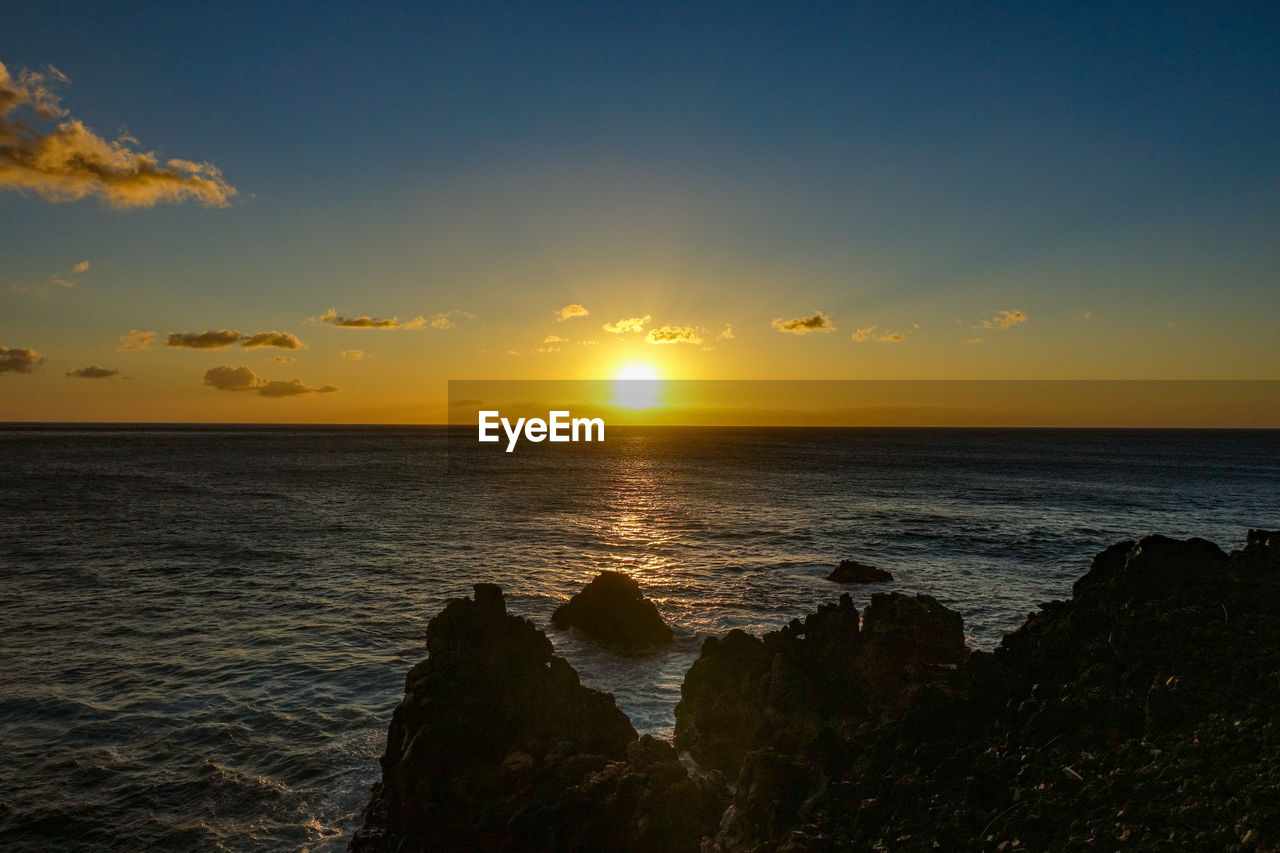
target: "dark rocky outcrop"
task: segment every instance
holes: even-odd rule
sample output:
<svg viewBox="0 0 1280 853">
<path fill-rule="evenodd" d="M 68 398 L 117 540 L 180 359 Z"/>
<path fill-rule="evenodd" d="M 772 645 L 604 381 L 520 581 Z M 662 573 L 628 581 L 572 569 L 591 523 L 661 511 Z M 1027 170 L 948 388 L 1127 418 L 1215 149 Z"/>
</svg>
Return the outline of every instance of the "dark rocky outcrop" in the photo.
<svg viewBox="0 0 1280 853">
<path fill-rule="evenodd" d="M 891 582 L 893 578 L 892 574 L 888 571 L 853 560 L 843 560 L 826 576 L 826 580 L 844 584 L 864 584 L 886 582 Z"/>
<path fill-rule="evenodd" d="M 603 571 L 582 590 L 554 611 L 551 622 L 559 629 L 575 628 L 600 642 L 624 651 L 635 652 L 670 643 L 673 635 L 671 629 L 664 623 L 653 602 L 645 598 L 637 582 L 629 576 L 618 572 Z"/>
<path fill-rule="evenodd" d="M 477 591 L 476 602 L 454 602 L 433 622 L 432 658 L 414 669 L 392 728 L 382 783 L 352 849 L 371 851 L 442 849 L 743 851 L 894 850 L 1280 850 L 1280 603 L 1280 535 L 1252 530 L 1243 549 L 1227 555 L 1211 543 L 1154 536 L 1110 547 L 1098 555 L 1067 601 L 1047 602 L 992 653 L 967 650 L 960 617 L 927 596 L 877 595 L 861 615 L 847 597 L 760 639 L 738 631 L 708 640 L 686 677 L 677 714 L 676 748 L 651 738 L 635 740 L 608 698 L 582 687 L 530 624 L 504 614 L 496 588 Z M 460 724 L 480 703 L 501 707 L 468 738 Z M 529 690 L 554 683 L 555 700 L 538 700 Z M 675 751 L 686 751 L 701 767 L 687 773 Z M 557 728 L 552 716 L 560 712 L 575 721 Z M 495 663 L 511 655 L 532 665 Z M 498 671 L 476 676 L 477 661 Z"/>
<path fill-rule="evenodd" d="M 685 678 L 676 712 L 675 742 L 678 749 L 688 752 L 702 765 L 736 776 L 748 752 L 766 747 L 801 755 L 849 722 L 872 722 L 901 711 L 924 688 L 954 692 L 964 686 L 966 657 L 961 618 L 931 598 L 894 593 L 874 595 L 862 619 L 847 593 L 836 604 L 823 606 L 805 619 L 758 639 L 736 630 L 721 640 L 709 638 Z"/>
<path fill-rule="evenodd" d="M 394 712 L 382 765 L 382 781 L 352 850 L 501 849 L 509 840 L 508 825 L 516 815 L 538 806 L 543 786 L 558 788 L 578 782 L 584 773 L 626 758 L 628 745 L 636 740 L 636 732 L 610 696 L 582 686 L 570 664 L 553 654 L 552 644 L 531 622 L 506 613 L 501 589 L 491 584 L 477 584 L 474 599 L 453 599 L 429 624 L 427 631 L 428 658 L 409 670 L 403 700 Z"/>
</svg>

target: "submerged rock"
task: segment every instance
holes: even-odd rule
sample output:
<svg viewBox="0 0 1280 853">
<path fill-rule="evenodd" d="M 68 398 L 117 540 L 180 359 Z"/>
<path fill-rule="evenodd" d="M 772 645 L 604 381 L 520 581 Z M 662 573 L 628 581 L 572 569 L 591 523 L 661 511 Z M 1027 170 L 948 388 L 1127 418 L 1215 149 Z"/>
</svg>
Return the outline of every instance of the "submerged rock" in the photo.
<svg viewBox="0 0 1280 853">
<path fill-rule="evenodd" d="M 893 581 L 893 575 L 888 571 L 852 560 L 843 560 L 825 577 L 828 580 L 843 584 L 863 584 Z"/>
<path fill-rule="evenodd" d="M 598 641 L 626 651 L 638 651 L 672 642 L 672 630 L 664 623 L 653 602 L 645 598 L 637 582 L 629 576 L 618 572 L 603 571 L 581 591 L 555 610 L 552 616 L 552 623 L 559 629 L 575 628 Z"/>
</svg>

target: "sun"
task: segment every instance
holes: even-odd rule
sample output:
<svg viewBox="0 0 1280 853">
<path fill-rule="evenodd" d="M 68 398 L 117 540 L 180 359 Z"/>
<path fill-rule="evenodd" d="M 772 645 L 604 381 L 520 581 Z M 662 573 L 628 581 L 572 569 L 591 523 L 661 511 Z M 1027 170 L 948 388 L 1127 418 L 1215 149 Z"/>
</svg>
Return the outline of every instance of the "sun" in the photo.
<svg viewBox="0 0 1280 853">
<path fill-rule="evenodd" d="M 632 409 L 649 408 L 657 404 L 661 388 L 661 378 L 658 370 L 651 365 L 643 362 L 631 362 L 620 367 L 615 373 L 613 380 L 613 403 L 618 406 Z"/>
</svg>

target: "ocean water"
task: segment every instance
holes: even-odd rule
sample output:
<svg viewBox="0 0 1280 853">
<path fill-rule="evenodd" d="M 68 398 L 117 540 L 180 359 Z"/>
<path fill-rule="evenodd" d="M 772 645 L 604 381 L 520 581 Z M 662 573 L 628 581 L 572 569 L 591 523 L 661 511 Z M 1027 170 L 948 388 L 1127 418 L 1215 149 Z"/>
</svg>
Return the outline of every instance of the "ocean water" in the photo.
<svg viewBox="0 0 1280 853">
<path fill-rule="evenodd" d="M 425 623 L 449 597 L 468 594 L 477 580 L 501 583 L 510 609 L 540 624 L 589 685 L 612 692 L 639 730 L 669 735 L 682 677 L 704 637 L 737 627 L 759 632 L 779 626 L 844 591 L 822 578 L 833 563 L 851 556 L 892 570 L 894 584 L 850 589 L 858 605 L 883 588 L 929 592 L 963 614 L 971 643 L 989 648 L 1041 601 L 1066 596 L 1094 553 L 1112 542 L 1153 532 L 1210 538 L 1228 549 L 1241 546 L 1247 527 L 1280 527 L 1280 432 L 612 428 L 605 445 L 521 445 L 515 454 L 483 453 L 434 429 L 11 428 L 0 430 L 0 579 L 0 848 L 7 850 L 342 850 L 377 771 L 386 728 L 409 667 L 424 656 Z M 604 568 L 635 575 L 679 635 L 670 651 L 641 658 L 619 658 L 548 625 L 551 610 Z"/>
</svg>

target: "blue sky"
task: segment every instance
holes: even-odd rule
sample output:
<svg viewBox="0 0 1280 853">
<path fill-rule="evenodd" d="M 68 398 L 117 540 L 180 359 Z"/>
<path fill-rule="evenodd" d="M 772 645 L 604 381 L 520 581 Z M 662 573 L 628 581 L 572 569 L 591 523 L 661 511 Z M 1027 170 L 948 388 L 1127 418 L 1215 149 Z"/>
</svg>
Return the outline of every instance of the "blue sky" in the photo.
<svg viewBox="0 0 1280 853">
<path fill-rule="evenodd" d="M 1 377 L 16 415 L 115 417 L 242 405 L 244 418 L 387 418 L 396 396 L 452 377 L 583 376 L 642 358 L 679 377 L 1278 378 L 1273 319 L 1280 304 L 1280 8 L 1273 4 L 912 4 L 607 4 L 40 4 L 22 6 L 0 35 L 0 59 L 12 74 L 52 64 L 70 80 L 58 89 L 68 113 L 108 141 L 126 130 L 139 150 L 216 165 L 237 194 L 221 209 L 187 202 L 121 211 L 93 198 L 59 202 L 0 188 L 0 345 L 38 350 L 42 369 Z M 226 328 L 291 332 L 308 344 L 285 365 L 263 362 L 269 353 L 167 351 L 166 333 Z M 252 401 L 202 385 L 204 369 L 245 363 L 262 375 L 341 387 L 345 393 Z M 405 318 L 455 312 L 451 330 L 364 332 L 306 323 L 332 306 L 341 314 Z M 697 346 L 651 346 L 602 331 L 603 322 L 648 315 L 655 326 L 699 330 Z M 779 334 L 772 319 L 825 315 L 832 330 L 810 335 Z M 63 368 L 95 363 L 122 371 L 105 381 L 66 382 Z M 116 352 L 118 337 L 132 330 L 156 330 L 158 345 L 145 352 Z M 73 288 L 46 285 L 85 259 L 92 265 Z M 553 312 L 569 302 L 587 306 L 590 318 L 557 324 Z M 982 323 L 1013 309 L 1026 318 L 1006 329 Z M 368 359 L 338 358 L 357 347 Z"/>
</svg>

